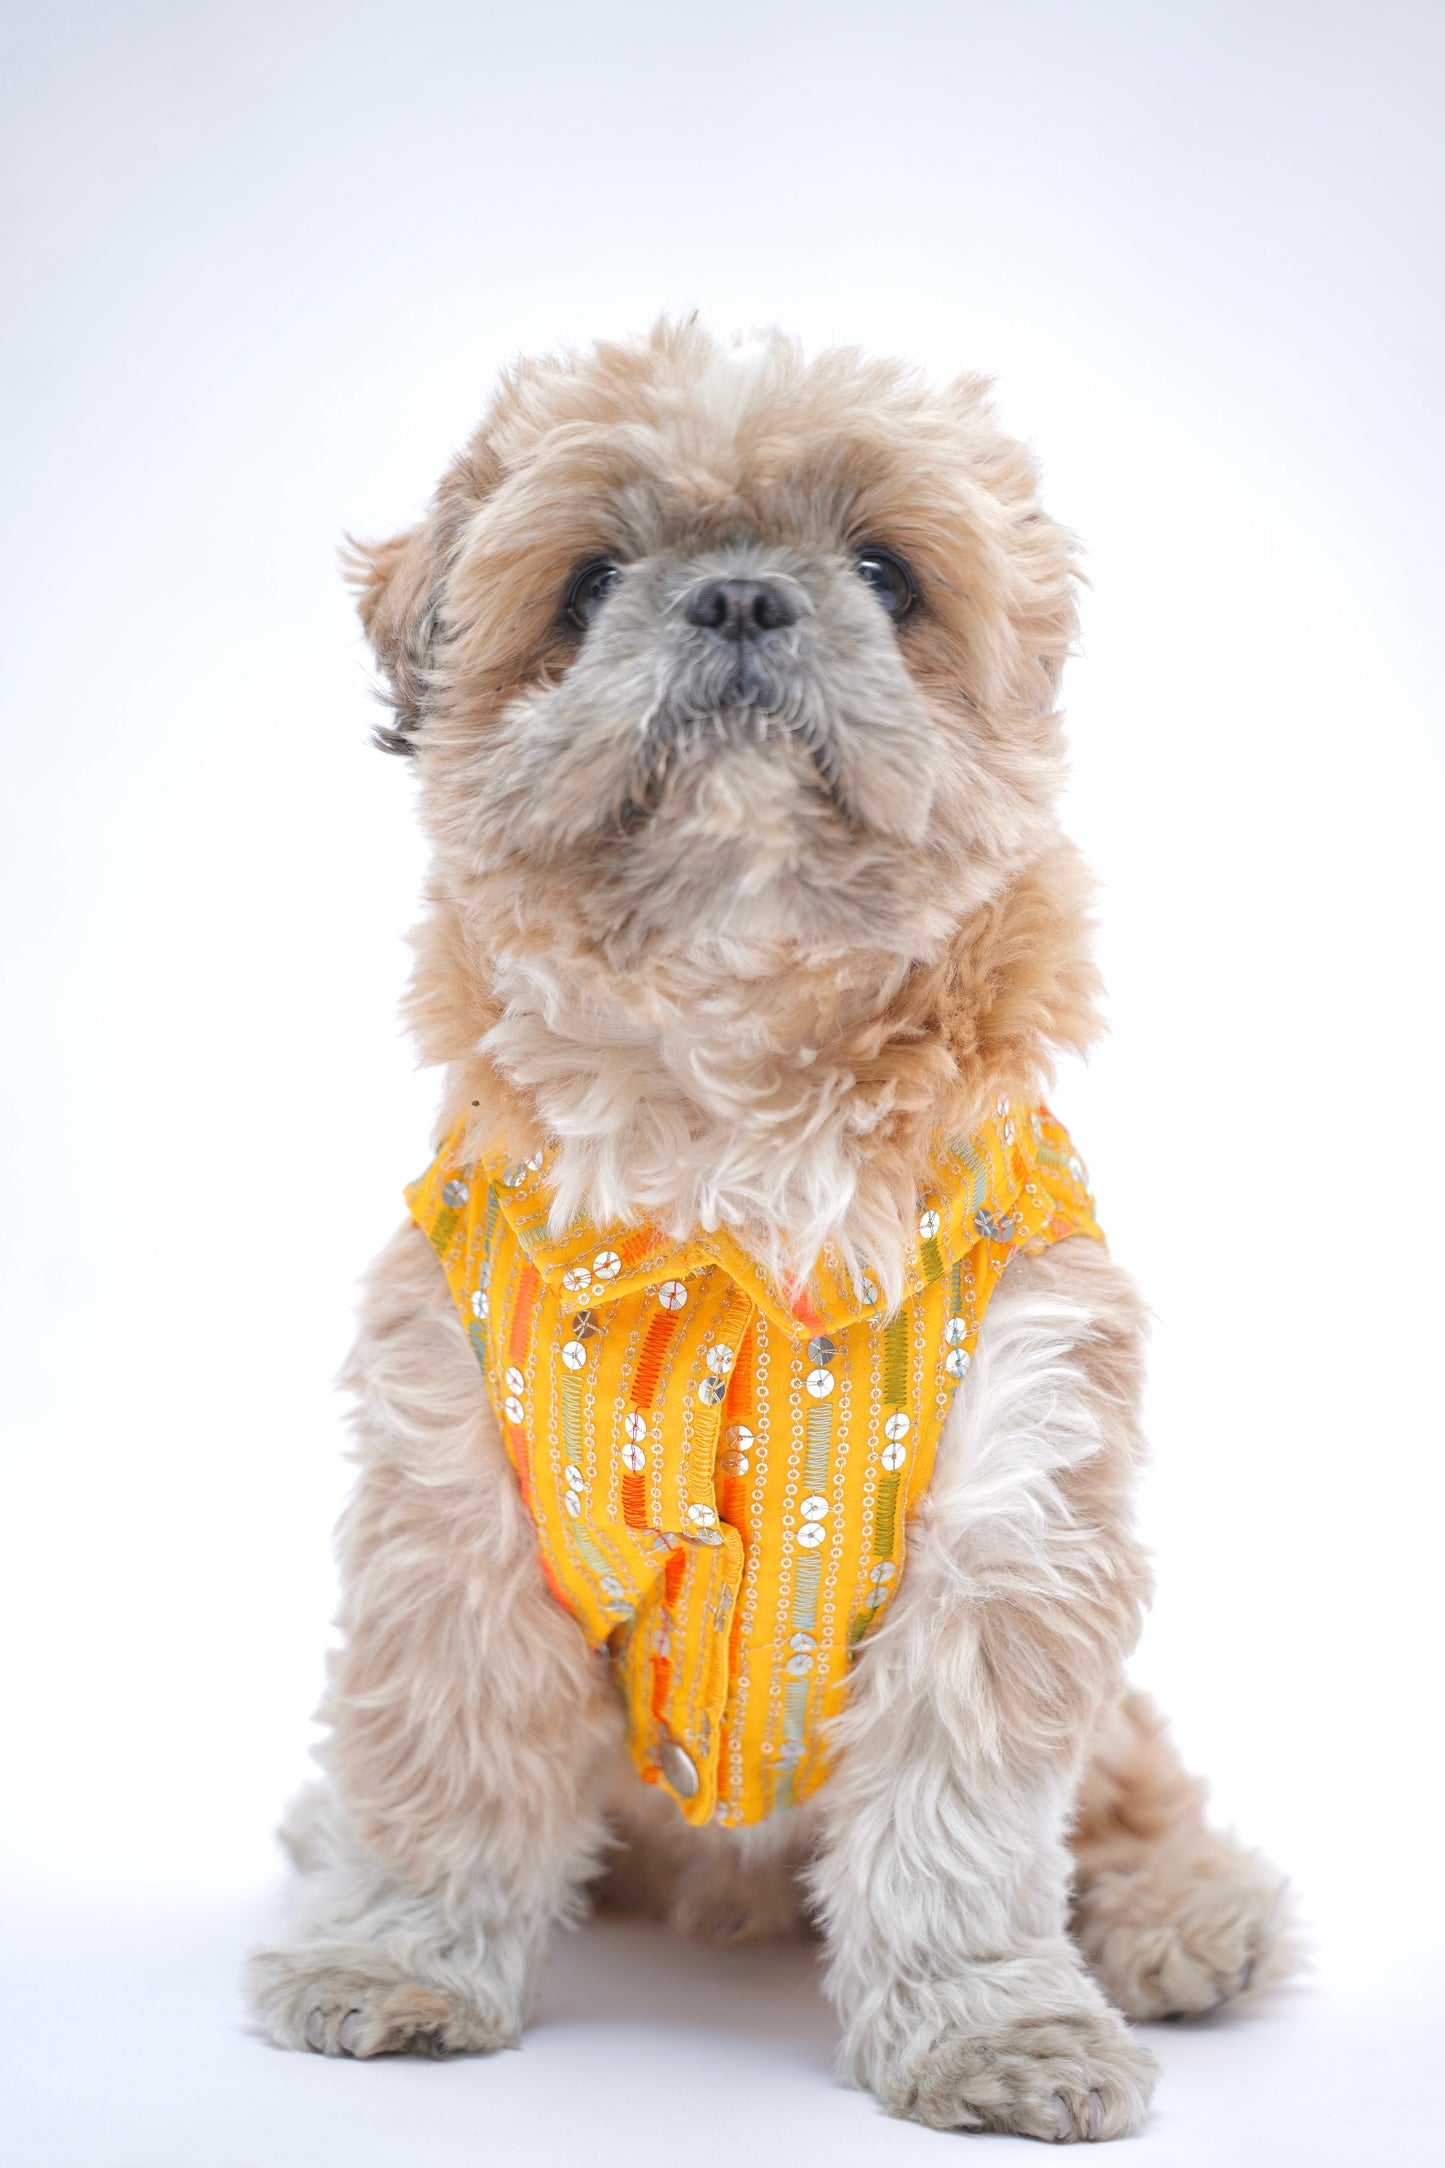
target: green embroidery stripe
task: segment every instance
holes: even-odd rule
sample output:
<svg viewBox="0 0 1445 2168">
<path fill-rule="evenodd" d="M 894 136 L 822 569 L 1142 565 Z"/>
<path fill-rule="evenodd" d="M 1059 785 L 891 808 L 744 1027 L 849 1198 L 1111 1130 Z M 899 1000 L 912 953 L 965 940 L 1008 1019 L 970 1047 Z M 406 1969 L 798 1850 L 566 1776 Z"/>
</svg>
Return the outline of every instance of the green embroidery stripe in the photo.
<svg viewBox="0 0 1445 2168">
<path fill-rule="evenodd" d="M 573 1544 L 592 1572 L 598 1576 L 613 1576 L 616 1572 L 616 1566 L 604 1556 L 590 1536 L 580 1524 L 569 1516 L 569 1528 Z"/>
<path fill-rule="evenodd" d="M 800 1551 L 796 1557 L 793 1593 L 790 1609 L 790 1625 L 793 1632 L 815 1632 L 822 1575 L 822 1559 L 816 1554 L 804 1554 Z M 784 1690 L 783 1725 L 785 1740 L 800 1743 L 805 1737 L 808 1704 L 815 1681 L 813 1673 L 801 1678 L 788 1678 Z M 781 1807 L 792 1805 L 795 1795 L 795 1780 L 798 1762 L 775 1770 L 774 1806 Z"/>
<path fill-rule="evenodd" d="M 806 1735 L 808 1706 L 814 1682 L 810 1676 L 802 1679 L 789 1679 L 784 1690 L 783 1717 L 784 1740 L 795 1745 L 804 1741 Z M 790 1757 L 782 1764 L 773 1766 L 773 1807 L 780 1810 L 795 1804 L 797 1775 L 802 1766 L 802 1757 Z"/>
<path fill-rule="evenodd" d="M 580 1466 L 584 1456 L 582 1417 L 582 1387 L 578 1377 L 570 1371 L 562 1375 L 562 1423 L 564 1439 L 571 1459 Z"/>
<path fill-rule="evenodd" d="M 1085 1183 L 1080 1181 L 1071 1164 L 1071 1155 L 1055 1147 L 1040 1143 L 1036 1149 L 1036 1157 L 1039 1165 L 1051 1168 L 1065 1176 L 1070 1186 L 1076 1194 L 1089 1198 L 1092 1204 L 1092 1194 Z"/>
<path fill-rule="evenodd" d="M 962 1308 L 962 1263 L 960 1259 L 954 1263 L 950 1276 L 949 1287 L 949 1308 L 952 1315 L 958 1315 Z"/>
<path fill-rule="evenodd" d="M 785 1736 L 792 1741 L 800 1741 L 804 1734 L 807 1706 L 813 1681 L 810 1677 L 802 1679 L 790 1679 L 785 1693 L 784 1724 Z"/>
<path fill-rule="evenodd" d="M 907 1311 L 900 1309 L 888 1321 L 884 1329 L 884 1362 L 883 1397 L 888 1404 L 897 1407 L 907 1399 L 909 1338 Z"/>
<path fill-rule="evenodd" d="M 936 1238 L 930 1237 L 923 1242 L 921 1250 L 925 1279 L 930 1282 L 941 1276 L 945 1268 L 945 1262 Z"/>
<path fill-rule="evenodd" d="M 808 1409 L 806 1421 L 807 1445 L 802 1479 L 807 1491 L 819 1491 L 824 1485 L 827 1477 L 834 1418 L 832 1402 Z"/>
<path fill-rule="evenodd" d="M 822 1562 L 817 1556 L 798 1558 L 790 1619 L 794 1631 L 814 1631 L 816 1626 L 818 1597 L 822 1574 Z"/>
<path fill-rule="evenodd" d="M 988 1174 L 986 1162 L 968 1137 L 957 1137 L 949 1140 L 949 1149 L 954 1158 L 973 1176 L 973 1186 L 968 1206 L 970 1213 L 982 1203 L 987 1190 Z"/>
<path fill-rule="evenodd" d="M 489 1360 L 489 1353 L 486 1336 L 486 1327 L 479 1321 L 473 1320 L 468 1323 L 467 1330 L 469 1340 L 476 1358 L 485 1370 Z"/>
<path fill-rule="evenodd" d="M 877 1511 L 874 1530 L 874 1556 L 880 1558 L 891 1557 L 894 1548 L 897 1505 L 901 1476 L 897 1471 L 884 1476 L 879 1485 Z"/>
<path fill-rule="evenodd" d="M 441 1209 L 436 1215 L 428 1232 L 430 1241 L 440 1257 L 444 1257 L 449 1249 L 457 1225 L 459 1214 L 457 1209 L 449 1206 Z"/>
</svg>

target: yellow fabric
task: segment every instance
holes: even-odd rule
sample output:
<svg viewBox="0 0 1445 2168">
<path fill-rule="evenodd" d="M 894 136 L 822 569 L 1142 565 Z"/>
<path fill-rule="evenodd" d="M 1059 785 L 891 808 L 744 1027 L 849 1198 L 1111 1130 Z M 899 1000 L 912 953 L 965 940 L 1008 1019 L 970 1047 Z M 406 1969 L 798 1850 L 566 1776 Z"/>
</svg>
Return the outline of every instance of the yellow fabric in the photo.
<svg viewBox="0 0 1445 2168">
<path fill-rule="evenodd" d="M 751 1823 L 805 1798 L 826 1775 L 825 1723 L 843 1706 L 850 1658 L 899 1585 L 909 1514 L 925 1493 L 950 1396 L 968 1368 L 987 1302 L 1012 1254 L 1081 1232 L 1101 1240 L 1083 1167 L 1050 1112 L 1003 1102 L 981 1131 L 940 1144 L 919 1199 L 918 1241 L 900 1310 L 885 1317 L 873 1283 L 829 1250 L 806 1290 L 792 1298 L 725 1230 L 676 1241 L 644 1226 L 600 1228 L 581 1218 L 558 1237 L 549 1231 L 548 1152 L 521 1163 L 458 1161 L 459 1130 L 407 1195 L 413 1216 L 436 1247 L 480 1364 L 537 1534 L 549 1585 L 594 1645 L 611 1650 L 627 1708 L 630 1744 L 642 1776 L 670 1791 L 689 1822 Z"/>
</svg>

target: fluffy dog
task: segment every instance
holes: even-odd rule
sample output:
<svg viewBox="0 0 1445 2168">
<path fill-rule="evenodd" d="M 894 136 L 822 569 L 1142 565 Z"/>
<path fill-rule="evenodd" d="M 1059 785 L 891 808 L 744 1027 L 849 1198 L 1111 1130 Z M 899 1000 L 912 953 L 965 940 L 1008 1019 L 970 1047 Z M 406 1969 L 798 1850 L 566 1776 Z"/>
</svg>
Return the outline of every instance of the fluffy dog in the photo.
<svg viewBox="0 0 1445 2168">
<path fill-rule="evenodd" d="M 1131 1508 L 1139 1460 L 1141 1302 L 1092 1229 L 1081 1169 L 1040 1104 L 1056 1051 L 1086 1046 L 1097 1027 L 1084 870 L 1055 822 L 1063 759 L 1056 690 L 1075 624 L 1070 538 L 1040 510 L 1031 459 L 997 430 L 979 378 L 932 389 L 906 368 L 835 351 L 809 361 L 782 336 L 728 346 L 691 324 L 513 370 L 416 528 L 353 559 L 361 612 L 394 709 L 380 742 L 414 759 L 433 860 L 409 1009 L 424 1056 L 446 1071 L 436 1184 L 374 1267 L 353 1362 L 360 1478 L 342 1528 L 343 1635 L 326 1698 L 325 1782 L 292 1812 L 300 1901 L 292 1940 L 252 1960 L 253 2001 L 277 2041 L 333 2054 L 494 2049 L 517 2040 L 549 1929 L 596 1896 L 723 1939 L 817 1929 L 849 2078 L 922 2123 L 1063 2140 L 1121 2135 L 1145 2116 L 1154 2064 L 1124 2020 L 1206 2011 L 1283 1968 L 1280 1877 L 1206 1824 L 1156 1716 L 1122 1681 L 1150 1583 Z M 709 1328 L 674 1399 L 662 1404 L 612 1302 L 639 1256 L 626 1314 L 661 1341 L 715 1297 L 753 1318 L 742 1338 Z M 746 1350 L 802 1385 L 774 1413 L 773 1468 L 797 1445 L 824 1457 L 750 1521 L 766 1455 L 760 1415 L 733 1422 Z M 883 1424 L 834 1386 L 908 1310 L 900 1364 L 939 1382 Z M 774 1575 L 781 1607 L 796 1692 L 737 1621 Z M 643 1488 L 684 1432 L 690 1521 Z M 921 1462 L 936 1399 L 930 1478 L 894 1518 L 881 1471 Z M 632 1399 L 565 1400 L 615 1344 Z M 745 1761 L 738 1679 L 782 1712 Z M 674 1709 L 694 1658 L 714 1698 L 688 1732 Z M 829 1259 L 847 1348 L 806 1293 Z M 501 1323 L 491 1247 L 504 1237 L 516 1253 Z M 575 1315 L 537 1355 L 539 1301 Z M 994 1179 L 1012 1183 L 1010 1209 L 977 1203 Z M 947 1138 L 958 1197 L 937 1172 Z"/>
</svg>

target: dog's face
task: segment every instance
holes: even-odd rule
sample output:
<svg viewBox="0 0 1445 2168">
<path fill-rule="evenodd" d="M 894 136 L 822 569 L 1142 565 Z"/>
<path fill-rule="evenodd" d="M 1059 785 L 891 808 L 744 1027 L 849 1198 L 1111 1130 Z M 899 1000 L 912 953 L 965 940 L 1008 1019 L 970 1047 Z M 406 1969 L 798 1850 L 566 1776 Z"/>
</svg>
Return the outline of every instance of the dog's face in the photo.
<svg viewBox="0 0 1445 2168">
<path fill-rule="evenodd" d="M 615 964 L 718 942 L 924 956 L 1048 840 L 1061 760 L 1054 692 L 1074 622 L 1067 538 L 1037 510 L 1029 458 L 995 430 L 978 379 L 933 392 L 902 368 L 834 351 L 809 364 L 783 339 L 729 348 L 686 326 L 659 330 L 647 343 L 524 368 L 508 381 L 420 528 L 361 560 L 362 610 L 398 709 L 386 742 L 419 756 L 440 887 L 469 921 L 554 935 Z"/>
</svg>

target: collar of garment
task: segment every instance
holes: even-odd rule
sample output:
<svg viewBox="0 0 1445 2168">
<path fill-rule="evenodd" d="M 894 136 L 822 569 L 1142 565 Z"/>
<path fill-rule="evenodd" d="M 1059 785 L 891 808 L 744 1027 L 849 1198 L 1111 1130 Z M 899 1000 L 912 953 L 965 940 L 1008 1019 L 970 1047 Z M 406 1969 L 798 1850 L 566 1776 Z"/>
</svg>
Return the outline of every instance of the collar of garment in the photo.
<svg viewBox="0 0 1445 2168">
<path fill-rule="evenodd" d="M 532 1264 L 549 1287 L 595 1309 L 671 1279 L 682 1280 L 708 1263 L 718 1264 L 789 1338 L 802 1341 L 820 1332 L 836 1333 L 864 1320 L 882 1321 L 885 1300 L 865 1264 L 828 1244 L 804 1286 L 785 1286 L 727 1227 L 696 1231 L 682 1240 L 644 1223 L 600 1224 L 583 1215 L 558 1234 L 550 1228 L 555 1141 L 523 1161 L 508 1160 L 504 1152 L 479 1157 L 473 1171 L 484 1178 Z M 1025 1185 L 1048 1117 L 1000 1097 L 992 1116 L 973 1134 L 938 1141 L 917 1197 L 914 1243 L 904 1271 L 903 1301 L 922 1292 L 982 1240 L 1010 1245 L 1018 1231 L 1014 1212 L 997 1210 L 997 1200 L 1011 1197 Z M 1070 1149 L 1069 1173 L 1086 1187 L 1086 1171 Z M 1033 1123 L 1025 1154 L 1018 1151 L 1018 1124 Z"/>
</svg>

